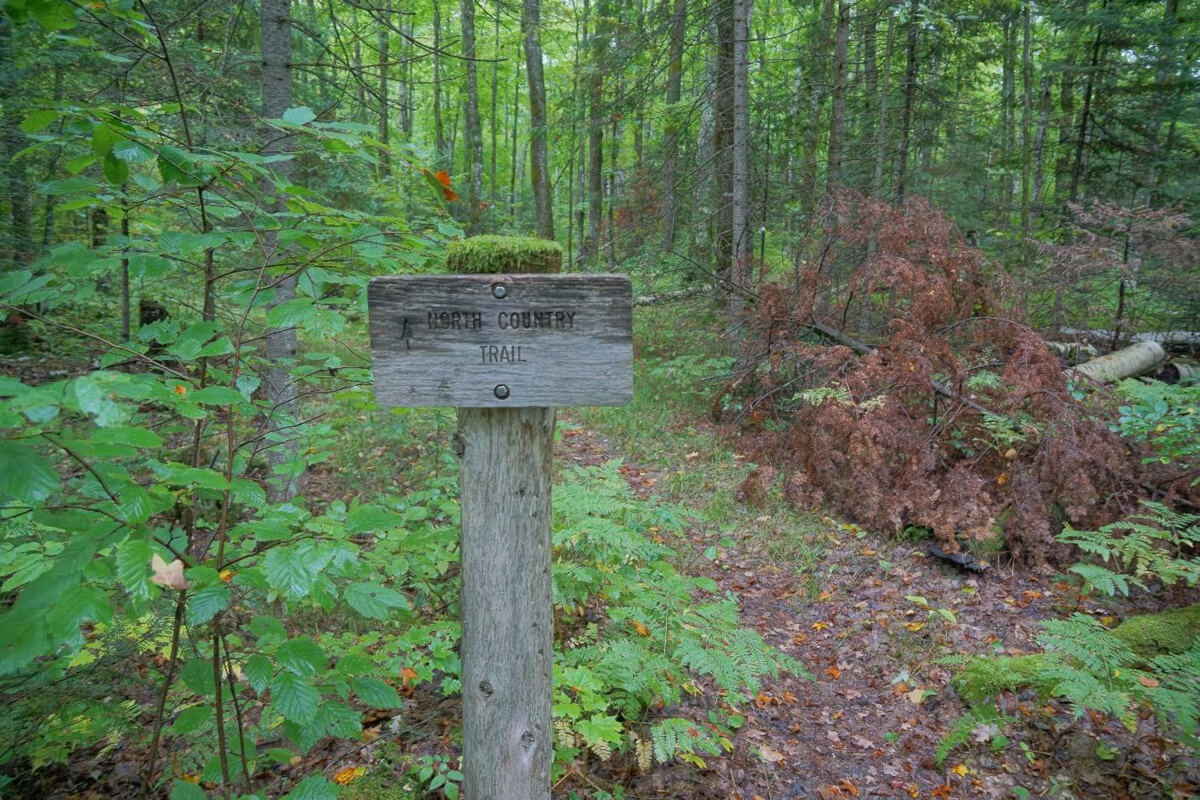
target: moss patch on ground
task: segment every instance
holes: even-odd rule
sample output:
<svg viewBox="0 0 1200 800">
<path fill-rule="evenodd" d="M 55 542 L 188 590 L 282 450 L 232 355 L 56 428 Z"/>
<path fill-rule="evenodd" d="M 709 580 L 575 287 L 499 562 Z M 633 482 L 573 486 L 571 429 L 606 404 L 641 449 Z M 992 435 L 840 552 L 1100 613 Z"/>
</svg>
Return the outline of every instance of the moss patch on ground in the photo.
<svg viewBox="0 0 1200 800">
<path fill-rule="evenodd" d="M 1200 634 L 1200 604 L 1156 613 L 1130 617 L 1115 628 L 1111 632 L 1126 643 L 1142 658 L 1151 658 L 1158 655 L 1186 652 Z"/>
</svg>

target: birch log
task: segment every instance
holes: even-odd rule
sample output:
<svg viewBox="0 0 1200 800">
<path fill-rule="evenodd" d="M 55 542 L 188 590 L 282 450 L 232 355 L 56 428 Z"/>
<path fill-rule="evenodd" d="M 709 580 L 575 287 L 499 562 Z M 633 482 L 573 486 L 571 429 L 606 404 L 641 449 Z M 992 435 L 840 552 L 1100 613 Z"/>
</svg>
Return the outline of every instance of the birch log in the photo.
<svg viewBox="0 0 1200 800">
<path fill-rule="evenodd" d="M 1099 383 L 1110 383 L 1124 378 L 1138 376 L 1155 370 L 1165 359 L 1165 352 L 1161 344 L 1151 341 L 1144 341 L 1086 362 L 1067 371 L 1068 376 L 1083 376 Z"/>
</svg>

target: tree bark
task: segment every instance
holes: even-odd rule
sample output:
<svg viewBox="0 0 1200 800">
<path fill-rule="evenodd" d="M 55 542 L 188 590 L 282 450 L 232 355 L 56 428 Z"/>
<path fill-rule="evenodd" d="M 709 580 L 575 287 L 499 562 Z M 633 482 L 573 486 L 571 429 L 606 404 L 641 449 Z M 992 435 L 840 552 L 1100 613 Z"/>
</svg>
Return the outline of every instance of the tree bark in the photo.
<svg viewBox="0 0 1200 800">
<path fill-rule="evenodd" d="M 464 797 L 494 800 L 549 800 L 553 752 L 551 667 L 553 648 L 551 570 L 551 541 L 554 409 L 547 408 L 465 408 L 458 411 L 462 461 L 460 477 L 461 520 Z"/>
<path fill-rule="evenodd" d="M 387 24 L 391 9 L 391 0 L 385 0 L 383 12 L 385 19 L 380 21 L 378 35 L 379 78 L 378 89 L 380 107 L 379 128 L 379 137 L 382 148 L 379 161 L 380 177 L 385 180 L 390 176 L 390 152 L 388 147 L 390 134 L 389 123 L 390 106 L 388 74 L 389 64 L 389 43 L 390 29 Z M 289 85 L 289 103 L 290 101 L 290 83 Z"/>
<path fill-rule="evenodd" d="M 916 57 L 920 22 L 920 0 L 911 0 L 909 10 L 909 19 L 907 25 L 907 42 L 903 105 L 902 109 L 901 136 L 898 157 L 896 188 L 897 203 L 902 203 L 906 196 L 907 182 L 907 170 L 911 133 L 913 110 L 915 100 L 917 65 Z"/>
<path fill-rule="evenodd" d="M 736 357 L 742 359 L 742 328 L 744 305 L 744 294 L 750 289 L 752 269 L 751 262 L 753 238 L 750 225 L 749 189 L 749 37 L 752 0 L 733 0 L 732 146 L 731 213 L 733 242 L 730 277 L 731 285 L 726 301 L 731 348 Z"/>
<path fill-rule="evenodd" d="M 481 123 L 479 111 L 475 31 L 474 0 L 461 0 L 461 15 L 462 49 L 465 64 L 465 123 L 464 136 L 467 153 L 469 177 L 468 186 L 468 234 L 472 235 L 480 233 L 483 189 L 483 148 Z"/>
<path fill-rule="evenodd" d="M 669 58 L 666 91 L 666 122 L 664 134 L 664 155 L 662 201 L 662 251 L 671 252 L 674 244 L 677 208 L 677 170 L 680 130 L 677 105 L 681 98 L 684 36 L 686 28 L 687 6 L 686 0 L 674 0 L 670 26 Z"/>
<path fill-rule="evenodd" d="M 1153 341 L 1142 341 L 1122 349 L 1088 361 L 1071 369 L 1067 373 L 1086 377 L 1099 383 L 1110 383 L 1128 377 L 1133 377 L 1153 371 L 1165 360 L 1165 352 L 1161 344 Z"/>
<path fill-rule="evenodd" d="M 530 172 L 538 236 L 544 239 L 554 240 L 553 210 L 548 161 L 546 103 L 542 53 L 539 30 L 540 22 L 540 0 L 524 0 L 522 21 L 530 110 Z"/>
<path fill-rule="evenodd" d="M 734 117 L 734 80 L 735 0 L 718 0 L 714 11 L 716 28 L 716 82 L 714 94 L 713 161 L 713 183 L 716 194 L 714 219 L 713 250 L 711 260 L 713 273 L 731 286 L 735 285 L 730 269 L 734 242 L 733 203 L 733 167 L 732 156 Z"/>
<path fill-rule="evenodd" d="M 445 163 L 447 149 L 442 109 L 441 64 L 441 25 L 440 4 L 439 0 L 432 0 L 433 24 L 433 42 L 432 65 L 433 115 L 435 139 L 435 161 L 439 166 Z"/>
<path fill-rule="evenodd" d="M 842 165 L 844 153 L 848 58 L 848 47 L 850 27 L 850 4 L 845 0 L 838 0 L 834 41 L 833 64 L 832 102 L 828 142 L 826 195 L 833 194 L 842 181 Z"/>
<path fill-rule="evenodd" d="M 268 480 L 267 493 L 270 502 L 280 502 L 293 498 L 300 490 L 302 476 L 286 474 L 286 465 L 297 460 L 299 451 L 298 440 L 286 432 L 299 415 L 297 388 L 291 376 L 291 368 L 297 357 L 297 333 L 294 326 L 267 330 L 266 355 L 270 365 L 266 378 L 267 397 L 271 412 L 268 422 L 271 432 L 283 440 L 273 442 L 267 451 L 268 463 L 276 480 Z M 291 33 L 290 0 L 261 0 L 262 112 L 265 118 L 279 118 L 292 104 L 291 73 Z M 289 275 L 279 280 L 268 310 L 295 299 L 296 275 Z M 268 264 L 279 260 L 278 239 L 275 230 L 264 231 L 264 251 Z M 287 151 L 287 140 L 272 137 L 262 152 L 269 154 Z M 281 179 L 288 179 L 293 165 L 289 160 L 272 165 Z M 276 211 L 282 207 L 282 197 L 275 204 Z"/>
<path fill-rule="evenodd" d="M 25 161 L 14 158 L 24 145 L 24 135 L 20 128 L 20 110 L 14 106 L 20 80 L 17 70 L 11 18 L 0 12 L 0 159 L 4 161 L 7 195 L 10 208 L 9 242 L 12 268 L 21 268 L 29 264 L 33 257 L 32 221 L 29 183 Z"/>
<path fill-rule="evenodd" d="M 597 17 L 591 37 L 591 47 L 592 61 L 588 97 L 588 231 L 580 249 L 580 259 L 586 263 L 598 255 L 602 227 L 603 193 L 604 85 L 606 70 L 608 39 L 608 0 L 600 0 L 596 6 Z"/>
</svg>

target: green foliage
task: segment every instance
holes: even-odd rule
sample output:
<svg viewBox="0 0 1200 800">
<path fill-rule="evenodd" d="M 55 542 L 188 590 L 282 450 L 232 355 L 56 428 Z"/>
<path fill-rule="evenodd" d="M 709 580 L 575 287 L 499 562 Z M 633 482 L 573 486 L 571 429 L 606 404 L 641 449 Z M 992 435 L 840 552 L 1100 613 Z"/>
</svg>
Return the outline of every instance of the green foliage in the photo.
<svg viewBox="0 0 1200 800">
<path fill-rule="evenodd" d="M 569 470 L 556 490 L 554 590 L 561 617 L 557 628 L 571 631 L 555 664 L 555 713 L 561 760 L 583 745 L 604 760 L 617 750 L 637 747 L 640 726 L 653 708 L 679 704 L 686 695 L 717 692 L 731 706 L 744 701 L 758 690 L 760 676 L 785 670 L 803 674 L 800 664 L 772 650 L 756 632 L 739 626 L 737 601 L 730 595 L 719 595 L 714 581 L 680 574 L 671 564 L 676 556 L 660 539 L 678 528 L 679 515 L 668 508 L 652 508 L 636 500 L 614 461 L 591 470 Z M 730 746 L 728 734 L 717 721 L 701 724 L 689 720 L 668 718 L 650 725 L 655 757 L 662 764 L 676 757 L 701 764 L 702 753 L 714 755 Z"/>
<path fill-rule="evenodd" d="M 1119 409 L 1120 414 L 1116 427 L 1124 436 L 1147 444 L 1154 454 L 1153 458 L 1163 463 L 1181 462 L 1186 468 L 1200 465 L 1200 383 L 1184 383 L 1173 385 L 1154 380 L 1126 379 L 1117 384 L 1116 390 L 1125 402 Z"/>
<path fill-rule="evenodd" d="M 561 270 L 562 258 L 562 247 L 555 242 L 529 237 L 521 237 L 487 235 L 472 237 L 450 243 L 446 250 L 446 269 L 454 273 L 483 274 L 522 273 L 556 273 Z"/>
<path fill-rule="evenodd" d="M 953 748 L 968 742 L 966 734 L 985 716 L 1000 724 L 994 702 L 999 693 L 1028 687 L 1044 698 L 1063 698 L 1078 716 L 1089 710 L 1116 717 L 1132 731 L 1136 725 L 1137 708 L 1152 708 L 1163 727 L 1191 749 L 1199 746 L 1200 707 L 1200 607 L 1192 607 L 1132 618 L 1111 630 L 1092 617 L 1078 613 L 1066 618 L 1043 621 L 1038 640 L 1044 652 L 1017 656 L 979 657 L 970 659 L 952 681 L 955 689 L 972 710 L 957 722 L 938 750 L 939 763 Z M 1075 564 L 1071 570 L 1083 579 L 1085 587 L 1110 595 L 1127 594 L 1131 585 L 1146 589 L 1148 582 L 1196 584 L 1197 561 L 1182 555 L 1193 551 L 1200 521 L 1196 516 L 1172 512 L 1159 504 L 1147 503 L 1139 515 L 1096 531 L 1065 530 L 1058 538 L 1113 565 L 1119 572 L 1091 564 Z"/>
</svg>

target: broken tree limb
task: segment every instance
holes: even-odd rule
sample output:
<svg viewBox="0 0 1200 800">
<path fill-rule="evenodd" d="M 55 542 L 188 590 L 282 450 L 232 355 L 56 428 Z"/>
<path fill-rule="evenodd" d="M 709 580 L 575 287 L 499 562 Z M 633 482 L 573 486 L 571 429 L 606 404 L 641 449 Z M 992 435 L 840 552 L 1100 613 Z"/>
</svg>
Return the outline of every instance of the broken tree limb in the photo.
<svg viewBox="0 0 1200 800">
<path fill-rule="evenodd" d="M 633 298 L 633 305 L 638 306 L 644 306 L 688 298 L 702 294 L 711 294 L 709 287 L 698 286 L 653 294 L 638 295 Z"/>
<path fill-rule="evenodd" d="M 1143 341 L 1076 366 L 1067 371 L 1068 376 L 1082 376 L 1101 384 L 1114 382 L 1129 377 L 1133 377 L 1154 371 L 1165 360 L 1166 355 L 1162 345 L 1154 341 Z"/>
<path fill-rule="evenodd" d="M 867 355 L 873 352 L 873 348 L 833 328 L 818 322 L 814 321 L 807 324 L 807 328 L 822 336 L 849 348 L 859 355 Z M 981 414 L 994 415 L 992 411 L 967 398 L 963 397 L 938 381 L 931 380 L 930 384 L 937 394 L 957 402 Z"/>
</svg>

